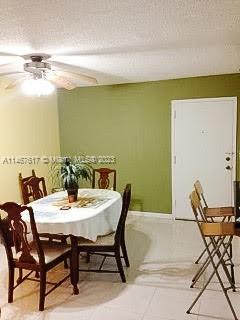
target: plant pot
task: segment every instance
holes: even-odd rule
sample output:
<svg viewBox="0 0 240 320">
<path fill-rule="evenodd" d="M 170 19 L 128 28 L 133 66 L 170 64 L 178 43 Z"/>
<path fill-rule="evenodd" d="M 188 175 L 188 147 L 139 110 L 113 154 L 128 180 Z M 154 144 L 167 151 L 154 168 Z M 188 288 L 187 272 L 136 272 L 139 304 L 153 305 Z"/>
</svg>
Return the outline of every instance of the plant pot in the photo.
<svg viewBox="0 0 240 320">
<path fill-rule="evenodd" d="M 69 203 L 71 203 L 77 201 L 78 191 L 77 187 L 76 189 L 69 189 L 67 190 Z"/>
</svg>

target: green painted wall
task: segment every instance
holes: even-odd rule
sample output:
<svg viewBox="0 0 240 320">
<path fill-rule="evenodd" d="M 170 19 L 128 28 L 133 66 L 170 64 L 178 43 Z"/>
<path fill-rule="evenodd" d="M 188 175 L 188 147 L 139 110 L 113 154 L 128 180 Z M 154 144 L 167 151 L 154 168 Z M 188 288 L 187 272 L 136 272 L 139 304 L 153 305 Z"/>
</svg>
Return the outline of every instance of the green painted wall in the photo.
<svg viewBox="0 0 240 320">
<path fill-rule="evenodd" d="M 178 99 L 204 98 L 209 97 L 236 96 L 240 97 L 240 74 L 226 75 L 169 80 L 153 82 L 107 86 L 80 88 L 71 91 L 59 90 L 58 97 L 61 151 L 62 155 L 75 155 L 83 152 L 90 155 L 116 155 L 117 183 L 118 190 L 122 190 L 126 182 L 131 182 L 133 187 L 133 195 L 132 208 L 136 210 L 171 213 L 171 100 Z"/>
</svg>

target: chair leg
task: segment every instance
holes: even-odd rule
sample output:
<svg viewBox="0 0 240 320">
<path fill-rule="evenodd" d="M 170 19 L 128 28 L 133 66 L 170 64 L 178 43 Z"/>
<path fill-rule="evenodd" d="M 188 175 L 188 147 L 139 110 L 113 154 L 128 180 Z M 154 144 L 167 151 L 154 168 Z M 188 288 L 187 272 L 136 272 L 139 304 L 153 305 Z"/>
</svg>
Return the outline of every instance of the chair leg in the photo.
<svg viewBox="0 0 240 320">
<path fill-rule="evenodd" d="M 72 250 L 70 268 L 71 272 L 70 273 L 71 283 L 73 286 L 73 293 L 74 295 L 78 295 L 79 294 L 79 290 L 77 285 L 79 280 L 79 258 L 78 245 L 78 241 L 77 237 L 73 236 L 71 236 L 71 244 Z"/>
<path fill-rule="evenodd" d="M 86 263 L 90 263 L 90 254 L 91 253 L 87 252 L 86 259 Z"/>
<path fill-rule="evenodd" d="M 233 257 L 232 246 L 232 242 L 230 245 L 230 250 L 229 254 L 231 262 L 230 260 L 231 275 L 232 279 L 232 280 L 235 286 L 235 280 L 234 267 L 233 260 L 232 262 Z"/>
<path fill-rule="evenodd" d="M 192 284 L 191 284 L 190 288 L 194 288 L 194 287 L 198 280 L 207 268 L 210 265 L 211 261 L 209 257 L 209 255 L 202 264 L 202 265 L 199 269 L 195 275 L 192 280 Z M 208 250 L 210 250 L 210 245 L 212 245 L 212 241 L 210 239 L 208 242 L 207 248 L 201 253 L 208 253 Z M 215 250 L 213 245 L 210 252 L 211 256 L 214 252 Z M 218 244 L 220 240 L 220 237 L 218 237 L 216 244 Z"/>
<path fill-rule="evenodd" d="M 211 262 L 208 255 L 208 257 L 205 260 L 202 265 L 199 269 L 195 275 L 192 280 L 192 283 L 190 287 L 193 288 L 196 283 L 201 276 L 204 272 Z M 231 275 L 232 279 L 230 279 L 228 271 L 227 271 L 225 266 L 223 264 L 223 267 L 228 278 L 233 287 L 233 291 L 235 291 L 235 285 L 234 272 L 232 260 L 231 249 L 231 244 L 230 247 L 230 253 L 226 252 L 227 257 L 228 255 L 228 260 L 230 261 L 231 269 Z M 219 236 L 216 240 L 214 236 L 208 243 L 208 248 L 209 250 L 211 244 L 212 246 L 212 248 L 210 252 L 211 254 L 212 255 L 215 250 L 216 246 L 219 242 L 220 241 L 220 237 Z M 207 254 L 207 248 L 205 248 L 205 250 L 201 253 L 206 252 Z"/>
<path fill-rule="evenodd" d="M 230 274 L 228 269 L 227 266 L 226 261 L 223 259 L 222 258 L 221 264 L 224 271 L 231 287 L 233 290 L 234 292 L 235 290 L 235 284 L 234 269 L 231 268 L 231 272 L 232 270 L 233 272 L 234 273 Z M 227 257 L 227 261 L 229 261 L 230 265 L 233 266 L 232 258 L 231 254 L 231 250 L 232 242 L 229 243 L 231 244 L 226 243 L 227 247 L 229 247 L 230 253 L 230 255 L 227 249 L 226 253 Z M 216 249 L 217 247 L 217 243 L 215 243 L 215 239 L 213 238 L 212 240 L 214 248 Z M 218 254 L 219 259 L 221 255 L 219 251 Z M 223 248 L 225 248 L 225 244 L 223 242 Z"/>
<path fill-rule="evenodd" d="M 68 269 L 69 266 L 68 265 L 67 259 L 65 259 L 64 262 L 64 268 L 67 269 Z M 67 244 L 67 240 L 64 238 L 62 238 L 61 241 L 62 244 Z"/>
<path fill-rule="evenodd" d="M 45 272 L 40 272 L 40 292 L 39 307 L 39 311 L 43 311 L 44 309 L 45 299 L 46 283 L 46 272 L 44 271 Z"/>
<path fill-rule="evenodd" d="M 233 292 L 237 291 L 236 290 L 235 285 L 235 277 L 234 270 L 234 266 L 232 263 L 230 267 L 231 269 L 231 277 L 233 285 Z"/>
<path fill-rule="evenodd" d="M 196 264 L 200 264 L 198 263 L 200 262 L 202 258 L 205 254 L 207 251 L 206 247 L 201 253 L 197 259 L 194 263 Z M 208 246 L 209 247 L 211 243 L 209 241 Z"/>
<path fill-rule="evenodd" d="M 117 265 L 121 278 L 122 282 L 124 282 L 125 284 L 126 280 L 122 264 L 120 252 L 120 248 L 118 248 L 115 252 L 115 256 Z"/>
<path fill-rule="evenodd" d="M 208 257 L 204 262 L 202 266 L 194 277 L 192 281 L 193 281 L 190 287 L 193 288 L 196 283 L 200 277 L 209 265 L 211 262 L 210 258 Z M 213 248 L 210 252 L 210 253 L 213 258 L 216 254 L 220 259 L 220 254 L 219 250 L 217 250 L 219 242 L 221 239 L 221 237 L 218 237 L 217 241 L 215 238 L 215 237 L 210 237 L 210 243 L 211 243 Z M 233 290 L 234 292 L 235 290 L 234 273 L 234 269 L 233 272 L 233 276 L 231 275 L 230 274 L 224 261 L 221 261 L 221 264 L 224 271 L 226 275 Z M 230 265 L 233 266 L 232 262 L 232 258 L 229 255 L 228 251 L 226 251 L 226 256 L 227 254 L 228 258 L 227 260 L 230 261 Z M 225 248 L 224 242 L 223 244 L 223 248 Z M 209 251 L 209 245 L 208 248 L 206 250 L 208 249 Z M 230 243 L 230 247 L 231 249 L 231 245 Z"/>
<path fill-rule="evenodd" d="M 229 239 L 228 245 L 224 247 L 223 253 L 218 255 L 220 247 L 223 245 L 224 240 L 226 236 L 223 237 L 220 242 L 214 249 L 215 249 L 213 254 L 212 255 L 207 244 L 205 237 L 202 235 L 203 240 L 212 265 L 213 267 L 213 271 L 212 273 L 203 287 L 188 310 L 187 311 L 188 314 L 190 314 L 192 309 L 203 293 L 212 279 L 215 273 L 217 277 L 223 292 L 225 296 L 229 306 L 231 310 L 235 320 L 238 320 L 237 316 L 227 293 L 227 288 L 225 288 L 222 281 L 218 271 L 219 266 L 224 262 L 223 260 L 228 248 L 231 243 L 233 236 L 230 236 Z M 216 255 L 216 253 L 219 259 L 217 263 L 215 264 L 214 260 L 214 256 Z"/>
<path fill-rule="evenodd" d="M 191 283 L 190 288 L 194 288 L 194 287 L 198 280 L 210 264 L 211 262 L 208 257 L 204 262 L 202 266 L 199 269 L 195 275 L 192 280 L 192 285 Z"/>
<path fill-rule="evenodd" d="M 8 303 L 12 303 L 13 302 L 13 298 L 14 284 L 14 277 L 15 269 L 13 267 L 9 267 L 9 281 L 8 296 Z"/>
<path fill-rule="evenodd" d="M 68 269 L 68 263 L 66 258 L 64 261 L 64 268 L 67 269 Z"/>
<path fill-rule="evenodd" d="M 196 261 L 194 262 L 195 264 L 199 264 L 199 263 L 206 252 L 206 249 L 204 249 L 198 257 Z"/>
<path fill-rule="evenodd" d="M 19 276 L 17 280 L 17 284 L 20 284 L 22 281 L 22 277 L 23 273 L 22 272 L 22 268 L 17 269 L 19 270 Z"/>
<path fill-rule="evenodd" d="M 126 267 L 130 267 L 130 265 L 127 252 L 125 241 L 124 237 L 121 242 L 121 247 L 123 255 L 124 260 L 126 265 Z"/>
</svg>

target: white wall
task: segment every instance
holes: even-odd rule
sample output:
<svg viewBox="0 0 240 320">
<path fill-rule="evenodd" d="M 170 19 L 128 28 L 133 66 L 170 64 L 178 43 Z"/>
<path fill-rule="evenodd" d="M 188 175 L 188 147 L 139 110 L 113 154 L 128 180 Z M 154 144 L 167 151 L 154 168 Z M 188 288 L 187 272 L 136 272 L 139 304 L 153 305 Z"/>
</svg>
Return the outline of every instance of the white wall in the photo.
<svg viewBox="0 0 240 320">
<path fill-rule="evenodd" d="M 0 157 L 11 156 L 37 156 L 60 155 L 58 115 L 57 102 L 57 95 L 55 94 L 45 97 L 27 97 L 22 95 L 20 91 L 12 90 L 7 93 L 0 92 Z M 38 164 L 32 165 L 0 164 L 0 202 L 11 201 L 21 201 L 18 180 L 19 171 L 25 176 L 31 175 L 31 169 L 35 169 L 37 176 L 44 176 L 49 190 L 51 187 L 49 178 L 49 166 L 41 162 Z"/>
</svg>

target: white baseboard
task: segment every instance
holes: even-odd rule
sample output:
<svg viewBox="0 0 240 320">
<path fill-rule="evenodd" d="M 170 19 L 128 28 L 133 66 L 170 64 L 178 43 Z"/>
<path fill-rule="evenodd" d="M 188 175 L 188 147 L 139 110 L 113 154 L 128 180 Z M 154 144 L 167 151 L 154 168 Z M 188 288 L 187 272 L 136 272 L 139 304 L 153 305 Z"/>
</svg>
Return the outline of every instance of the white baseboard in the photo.
<svg viewBox="0 0 240 320">
<path fill-rule="evenodd" d="M 174 220 L 174 218 L 172 214 L 163 213 L 155 212 L 150 212 L 134 211 L 130 211 L 127 213 L 133 216 L 151 217 L 157 218 L 170 220 Z"/>
</svg>

